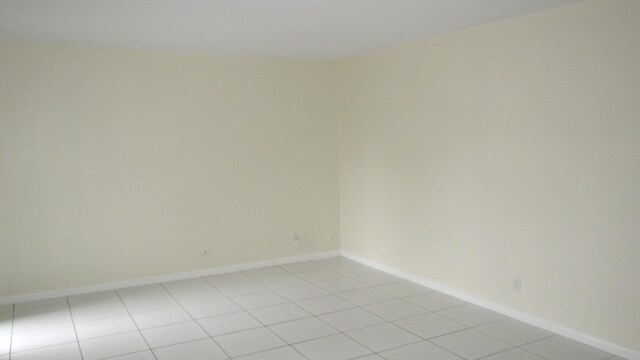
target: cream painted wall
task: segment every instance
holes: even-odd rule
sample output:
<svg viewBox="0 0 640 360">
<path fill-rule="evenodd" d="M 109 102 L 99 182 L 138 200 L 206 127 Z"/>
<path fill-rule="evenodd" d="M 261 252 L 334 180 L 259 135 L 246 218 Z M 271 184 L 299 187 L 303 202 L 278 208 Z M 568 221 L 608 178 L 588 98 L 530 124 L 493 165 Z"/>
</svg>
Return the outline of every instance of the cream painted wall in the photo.
<svg viewBox="0 0 640 360">
<path fill-rule="evenodd" d="M 637 279 L 640 274 L 640 42 L 640 2 L 633 0 L 602 0 L 583 3 L 473 29 L 339 63 L 185 56 L 100 49 L 83 49 L 13 44 L 0 44 L 0 297 L 4 296 L 150 276 L 340 248 L 339 236 L 344 250 L 627 347 L 640 351 L 640 288 Z M 523 276 L 523 293 L 510 291 L 511 275 Z M 300 249 L 290 246 L 291 233 L 299 232 L 304 240 Z M 336 135 L 342 120 L 341 139 Z"/>
<path fill-rule="evenodd" d="M 256 59 L 214 58 L 123 51 L 2 44 L 0 50 L 0 295 L 4 296 L 178 272 L 339 248 L 337 116 L 334 111 L 337 63 Z M 294 231 L 302 235 L 302 245 L 295 249 L 290 242 Z M 202 256 L 202 249 L 209 249 L 210 256 Z"/>
<path fill-rule="evenodd" d="M 640 350 L 640 127 L 640 0 L 599 0 L 569 6 L 464 31 L 354 59 L 345 65 L 345 115 L 341 144 L 341 225 L 344 250 L 471 294 L 635 350 Z M 521 294 L 511 290 L 512 274 L 521 275 L 524 284 Z"/>
</svg>

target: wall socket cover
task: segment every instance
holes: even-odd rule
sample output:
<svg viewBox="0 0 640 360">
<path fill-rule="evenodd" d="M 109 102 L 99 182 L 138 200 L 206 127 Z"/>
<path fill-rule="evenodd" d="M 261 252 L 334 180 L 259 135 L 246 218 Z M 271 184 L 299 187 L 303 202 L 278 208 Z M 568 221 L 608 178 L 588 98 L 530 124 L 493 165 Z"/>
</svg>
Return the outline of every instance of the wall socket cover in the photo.
<svg viewBox="0 0 640 360">
<path fill-rule="evenodd" d="M 516 275 L 514 275 L 512 279 L 512 287 L 514 291 L 521 292 L 522 288 L 522 280 L 520 276 Z"/>
</svg>

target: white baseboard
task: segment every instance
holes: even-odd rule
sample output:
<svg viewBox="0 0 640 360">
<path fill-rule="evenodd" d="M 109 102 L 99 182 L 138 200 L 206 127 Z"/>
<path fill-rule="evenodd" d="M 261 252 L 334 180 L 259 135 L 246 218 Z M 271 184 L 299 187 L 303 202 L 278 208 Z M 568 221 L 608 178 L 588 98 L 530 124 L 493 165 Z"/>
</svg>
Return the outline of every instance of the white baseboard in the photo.
<svg viewBox="0 0 640 360">
<path fill-rule="evenodd" d="M 512 318 L 549 331 L 586 344 L 630 360 L 640 360 L 640 352 L 635 351 L 579 332 L 517 310 L 479 298 L 470 295 L 463 292 L 429 280 L 415 276 L 357 255 L 342 251 L 342 256 L 352 260 L 427 287 L 457 298 L 469 303 L 477 305 Z"/>
<path fill-rule="evenodd" d="M 265 260 L 219 267 L 185 272 L 175 273 L 157 276 L 120 281 L 99 284 L 79 287 L 68 288 L 43 292 L 11 296 L 0 298 L 0 305 L 20 303 L 30 301 L 39 300 L 83 294 L 151 284 L 219 274 L 253 269 L 268 266 L 279 265 L 296 262 L 313 260 L 336 256 L 340 256 L 340 251 L 331 251 L 327 252 L 313 253 L 281 258 Z"/>
</svg>

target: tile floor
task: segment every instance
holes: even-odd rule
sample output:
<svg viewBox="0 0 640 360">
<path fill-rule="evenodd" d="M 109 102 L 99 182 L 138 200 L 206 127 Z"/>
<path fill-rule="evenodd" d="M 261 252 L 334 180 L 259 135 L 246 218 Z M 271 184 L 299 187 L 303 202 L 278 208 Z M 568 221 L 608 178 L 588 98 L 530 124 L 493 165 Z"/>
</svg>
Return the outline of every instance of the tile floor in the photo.
<svg viewBox="0 0 640 360">
<path fill-rule="evenodd" d="M 64 359 L 175 360 L 271 360 L 335 360 L 360 359 L 417 360 L 421 359 L 440 360 L 480 359 L 489 360 L 586 360 L 621 359 L 602 351 L 553 334 L 343 258 L 338 257 L 179 281 L 0 307 L 0 360 Z"/>
</svg>

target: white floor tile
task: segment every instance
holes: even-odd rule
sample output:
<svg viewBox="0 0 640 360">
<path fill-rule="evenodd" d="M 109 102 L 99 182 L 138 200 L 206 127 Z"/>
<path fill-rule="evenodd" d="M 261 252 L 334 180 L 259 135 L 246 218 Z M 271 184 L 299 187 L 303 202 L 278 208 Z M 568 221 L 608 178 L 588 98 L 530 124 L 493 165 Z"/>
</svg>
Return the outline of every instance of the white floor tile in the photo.
<svg viewBox="0 0 640 360">
<path fill-rule="evenodd" d="M 449 352 L 426 341 L 419 342 L 383 352 L 381 354 L 385 359 L 392 360 L 416 360 L 420 359 L 447 360 L 462 360 L 461 358 Z"/>
<path fill-rule="evenodd" d="M 384 323 L 385 321 L 379 317 L 371 313 L 360 308 L 356 308 L 323 315 L 318 318 L 341 331 L 348 331 Z"/>
<path fill-rule="evenodd" d="M 147 285 L 118 289 L 117 292 L 123 300 L 126 300 L 136 298 L 146 298 L 156 296 L 161 296 L 168 295 L 168 293 L 164 287 L 160 284 L 150 284 L 152 285 Z"/>
<path fill-rule="evenodd" d="M 259 280 L 259 282 L 270 289 L 280 289 L 284 288 L 297 286 L 302 285 L 306 283 L 306 281 L 294 275 L 288 275 L 284 276 L 281 276 L 263 279 L 264 280 Z"/>
<path fill-rule="evenodd" d="M 138 352 L 148 350 L 148 347 L 142 335 L 138 332 L 127 333 L 82 341 L 80 341 L 80 345 L 84 360 L 95 360 Z"/>
<path fill-rule="evenodd" d="M 296 302 L 302 308 L 314 315 L 319 315 L 342 310 L 349 309 L 356 306 L 334 295 L 329 295 L 315 298 L 307 299 Z"/>
<path fill-rule="evenodd" d="M 429 339 L 465 329 L 465 327 L 451 320 L 436 314 L 430 313 L 401 320 L 395 322 L 395 324 L 425 339 Z"/>
<path fill-rule="evenodd" d="M 421 341 L 421 339 L 407 331 L 392 324 L 383 324 L 345 333 L 374 352 L 378 352 L 397 347 Z"/>
<path fill-rule="evenodd" d="M 131 314 L 135 313 L 148 311 L 180 306 L 175 300 L 174 300 L 172 296 L 167 293 L 160 295 L 153 295 L 145 297 L 132 297 L 127 299 L 123 298 L 124 305 Z"/>
<path fill-rule="evenodd" d="M 101 319 L 110 317 L 125 316 L 129 314 L 123 303 L 118 299 L 114 301 L 94 302 L 84 302 L 77 304 L 71 304 L 71 311 L 74 321 L 78 322 Z"/>
<path fill-rule="evenodd" d="M 169 345 L 201 339 L 208 338 L 207 334 L 196 322 L 193 321 L 189 322 L 169 325 L 160 327 L 141 330 L 142 334 L 152 349 Z"/>
<path fill-rule="evenodd" d="M 592 360 L 601 360 L 613 356 L 603 351 L 575 341 L 559 336 L 553 336 L 553 337 L 529 344 L 522 347 L 522 349 L 531 352 L 549 360 L 562 360 L 569 359 Z"/>
<path fill-rule="evenodd" d="M 273 306 L 251 310 L 250 314 L 260 321 L 263 325 L 269 325 L 303 318 L 311 316 L 310 314 L 299 307 L 291 303 L 286 303 Z"/>
<path fill-rule="evenodd" d="M 323 281 L 322 281 L 315 284 L 325 290 L 335 294 L 363 288 L 367 287 L 367 285 L 354 280 L 349 278 L 344 277 Z"/>
<path fill-rule="evenodd" d="M 77 322 L 75 325 L 76 332 L 79 340 L 84 340 L 103 336 L 120 334 L 137 330 L 136 326 L 130 316 L 121 316 L 81 322 Z"/>
<path fill-rule="evenodd" d="M 357 357 L 366 355 L 371 353 L 371 351 L 344 335 L 340 334 L 338 335 L 332 336 L 301 343 L 294 345 L 294 347 L 310 360 L 342 360 L 353 359 Z"/>
<path fill-rule="evenodd" d="M 307 318 L 294 321 L 287 322 L 271 326 L 269 328 L 288 343 L 293 344 L 339 333 L 338 331 L 316 318 Z"/>
<path fill-rule="evenodd" d="M 219 290 L 227 296 L 232 297 L 245 295 L 269 290 L 265 286 L 256 281 L 252 281 L 242 282 L 237 282 L 219 285 L 217 288 Z"/>
<path fill-rule="evenodd" d="M 12 354 L 11 357 L 14 360 L 81 360 L 82 358 L 80 352 L 79 346 L 77 342 L 76 342 L 52 346 L 40 349 L 16 353 Z"/>
<path fill-rule="evenodd" d="M 0 337 L 6 335 L 10 336 L 12 332 L 12 321 L 11 319 L 1 320 L 0 318 Z M 1 351 L 0 354 L 2 354 Z"/>
<path fill-rule="evenodd" d="M 444 310 L 438 312 L 438 314 L 470 327 L 473 327 L 501 320 L 506 318 L 505 316 L 478 306 L 470 304 L 464 305 Z"/>
<path fill-rule="evenodd" d="M 28 315 L 24 315 L 16 316 L 13 322 L 13 334 L 30 331 L 37 331 L 49 329 L 62 329 L 73 328 L 73 324 L 71 314 L 68 310 L 45 313 L 39 313 Z"/>
<path fill-rule="evenodd" d="M 141 351 L 143 352 L 139 352 L 113 357 L 111 357 L 107 360 L 156 360 L 156 358 L 151 351 Z"/>
<path fill-rule="evenodd" d="M 355 265 L 364 266 L 352 260 L 339 256 L 334 257 L 316 260 L 312 261 L 314 262 L 328 268 L 336 268 Z"/>
<path fill-rule="evenodd" d="M 347 276 L 355 276 L 364 274 L 377 272 L 378 270 L 367 266 L 356 263 L 341 265 L 331 268 L 335 271 Z"/>
<path fill-rule="evenodd" d="M 219 299 L 196 303 L 185 304 L 184 307 L 193 318 L 198 319 L 220 315 L 236 312 L 242 310 L 239 306 L 230 300 L 226 298 L 222 299 Z"/>
<path fill-rule="evenodd" d="M 180 359 L 191 360 L 220 360 L 227 359 L 227 355 L 222 350 L 212 339 L 204 339 L 155 349 L 153 351 L 158 360 L 176 360 Z"/>
<path fill-rule="evenodd" d="M 176 281 L 18 304 L 0 306 L 0 360 L 9 360 L 9 351 L 14 351 L 11 360 L 46 359 L 79 359 L 81 347 L 84 360 L 105 359 L 117 360 L 210 359 L 267 360 L 271 359 L 286 360 L 358 359 L 363 360 L 415 360 L 424 358 L 446 360 L 575 360 L 623 360 L 608 353 L 556 335 L 419 285 L 341 257 L 323 259 Z M 222 342 L 217 344 L 210 336 Z"/>
<path fill-rule="evenodd" d="M 318 269 L 314 270 L 300 273 L 296 274 L 301 278 L 307 281 L 315 283 L 328 280 L 342 278 L 345 276 L 339 273 L 326 269 Z"/>
<path fill-rule="evenodd" d="M 427 313 L 427 311 L 419 307 L 401 299 L 396 299 L 390 301 L 368 305 L 364 307 L 367 310 L 388 321 L 394 321 Z"/>
<path fill-rule="evenodd" d="M 271 291 L 267 291 L 258 293 L 245 295 L 231 298 L 233 302 L 234 302 L 244 309 L 247 310 L 255 309 L 280 304 L 287 302 L 287 300 L 281 296 Z"/>
<path fill-rule="evenodd" d="M 466 359 L 472 360 L 477 359 L 509 349 L 511 346 L 508 344 L 495 339 L 473 329 L 469 329 L 429 340 L 441 347 Z"/>
<path fill-rule="evenodd" d="M 198 290 L 199 289 L 208 289 L 213 286 L 203 278 L 193 278 L 189 279 L 167 282 L 162 284 L 166 290 L 172 293 L 178 292 Z"/>
<path fill-rule="evenodd" d="M 352 263 L 353 261 L 342 256 L 338 255 L 334 256 L 332 256 L 324 258 L 313 260 L 313 262 L 320 264 L 324 266 L 329 266 L 339 264 L 348 263 Z"/>
<path fill-rule="evenodd" d="M 532 326 L 513 319 L 507 319 L 481 326 L 476 329 L 515 346 L 519 346 L 546 338 L 552 336 L 553 334 L 545 330 L 538 328 Z"/>
<path fill-rule="evenodd" d="M 432 292 L 428 293 L 415 296 L 407 297 L 404 299 L 430 311 L 434 311 L 443 310 L 449 308 L 466 304 L 466 302 L 447 295 L 443 294 L 439 292 Z"/>
<path fill-rule="evenodd" d="M 11 334 L 9 333 L 7 334 L 1 334 L 0 337 L 0 355 L 2 355 L 9 354 L 11 346 Z"/>
<path fill-rule="evenodd" d="M 181 304 L 183 305 L 191 303 L 195 303 L 223 298 L 227 297 L 221 291 L 212 287 L 207 288 L 198 288 L 182 291 L 177 291 L 172 293 L 173 297 Z"/>
<path fill-rule="evenodd" d="M 209 335 L 214 336 L 260 327 L 262 326 L 262 324 L 245 312 L 240 312 L 197 320 L 199 322 Z"/>
<path fill-rule="evenodd" d="M 268 278 L 288 275 L 290 273 L 277 266 L 270 266 L 244 271 L 243 272 L 244 274 L 254 279 L 264 279 Z"/>
<path fill-rule="evenodd" d="M 378 271 L 379 272 L 375 272 L 358 275 L 353 276 L 354 279 L 358 281 L 366 284 L 370 286 L 379 286 L 396 282 L 402 281 L 402 279 L 396 276 L 382 272 Z"/>
<path fill-rule="evenodd" d="M 69 311 L 68 303 L 66 298 L 57 298 L 51 299 L 32 301 L 23 303 L 16 304 L 15 307 L 14 314 L 16 318 L 26 316 L 39 314 L 43 313 L 47 313 L 65 311 Z"/>
<path fill-rule="evenodd" d="M 239 357 L 234 360 L 306 360 L 303 356 L 291 347 L 287 346 L 253 354 Z"/>
<path fill-rule="evenodd" d="M 435 291 L 431 289 L 418 284 L 402 280 L 404 281 L 395 282 L 378 286 L 377 288 L 383 291 L 391 294 L 398 297 L 403 297 L 412 296 Z"/>
<path fill-rule="evenodd" d="M 12 330 L 12 325 L 13 319 L 10 317 L 5 319 L 1 318 L 0 319 L 0 335 L 11 334 Z"/>
<path fill-rule="evenodd" d="M 12 339 L 12 352 L 19 352 L 34 349 L 77 341 L 76 335 L 73 327 L 66 327 L 64 328 L 53 328 L 42 330 L 29 331 L 18 333 L 14 333 Z"/>
<path fill-rule="evenodd" d="M 203 278 L 208 282 L 213 285 L 217 287 L 222 285 L 242 282 L 246 282 L 253 281 L 250 277 L 240 272 L 233 272 L 231 273 L 227 273 L 208 276 Z"/>
<path fill-rule="evenodd" d="M 144 329 L 161 326 L 184 322 L 192 320 L 191 316 L 186 311 L 180 307 L 169 308 L 132 314 L 132 318 L 140 329 Z"/>
<path fill-rule="evenodd" d="M 218 336 L 214 340 L 224 349 L 226 353 L 233 357 L 254 353 L 278 347 L 285 346 L 284 342 L 269 330 L 266 328 L 258 328 L 235 333 Z"/>
<path fill-rule="evenodd" d="M 365 288 L 362 289 L 346 292 L 339 294 L 339 296 L 348 301 L 357 305 L 362 306 L 386 301 L 394 299 L 395 297 L 389 294 L 377 289 L 373 288 Z"/>
<path fill-rule="evenodd" d="M 297 273 L 315 270 L 324 268 L 320 265 L 310 261 L 304 261 L 306 262 L 301 262 L 285 264 L 280 266 L 280 267 L 289 272 L 293 273 Z"/>
<path fill-rule="evenodd" d="M 329 295 L 329 293 L 321 288 L 311 284 L 306 284 L 297 286 L 281 289 L 275 291 L 290 301 L 296 301 L 320 296 Z"/>
<path fill-rule="evenodd" d="M 481 360 L 543 360 L 543 358 L 537 356 L 519 349 L 513 349 L 493 355 L 491 355 Z"/>
</svg>

